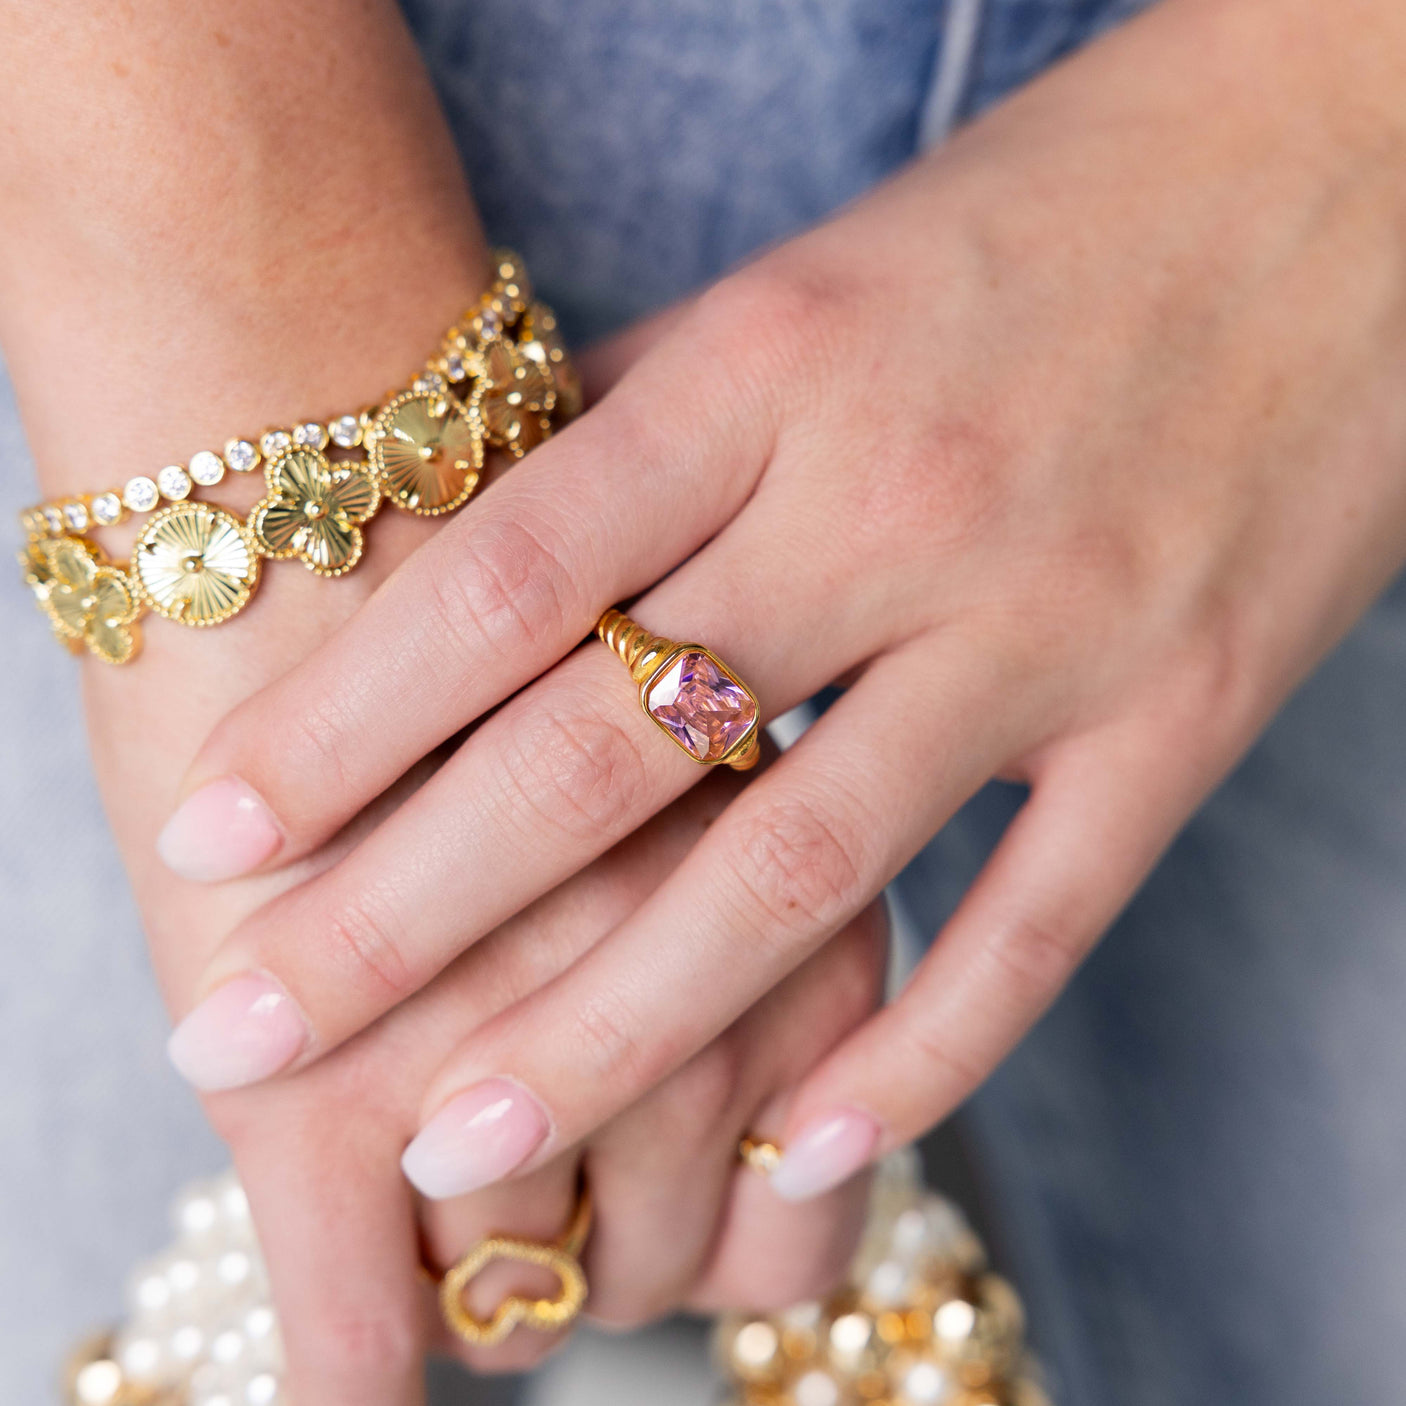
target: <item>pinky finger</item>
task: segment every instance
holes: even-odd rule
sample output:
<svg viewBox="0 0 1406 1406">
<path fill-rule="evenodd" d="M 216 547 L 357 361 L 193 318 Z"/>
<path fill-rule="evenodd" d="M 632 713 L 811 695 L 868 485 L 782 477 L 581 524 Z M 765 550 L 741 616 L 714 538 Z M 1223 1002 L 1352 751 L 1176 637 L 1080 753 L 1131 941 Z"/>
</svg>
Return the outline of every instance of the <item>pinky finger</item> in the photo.
<svg viewBox="0 0 1406 1406">
<path fill-rule="evenodd" d="M 901 995 L 851 1036 L 803 1082 L 790 1108 L 782 1160 L 770 1179 L 771 1189 L 786 1200 L 805 1200 L 827 1191 L 874 1158 L 921 1135 L 953 1111 L 990 1073 L 1044 1011 L 1135 891 L 1195 801 L 1184 774 L 1149 775 L 1147 737 L 1109 734 L 1081 740 L 1047 761 L 1031 795 Z"/>
</svg>

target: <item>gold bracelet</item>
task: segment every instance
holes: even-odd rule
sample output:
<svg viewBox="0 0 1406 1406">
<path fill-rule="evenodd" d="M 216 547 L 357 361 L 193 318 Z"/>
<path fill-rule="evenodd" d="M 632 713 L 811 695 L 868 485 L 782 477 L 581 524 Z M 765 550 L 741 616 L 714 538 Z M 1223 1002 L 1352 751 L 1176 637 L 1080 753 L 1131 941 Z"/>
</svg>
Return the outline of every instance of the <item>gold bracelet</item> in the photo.
<svg viewBox="0 0 1406 1406">
<path fill-rule="evenodd" d="M 140 649 L 139 618 L 149 610 L 192 628 L 218 624 L 243 610 L 257 585 L 263 560 L 297 559 L 318 575 L 339 576 L 353 569 L 363 553 L 362 528 L 385 502 L 420 516 L 452 512 L 470 497 L 480 481 L 487 445 L 521 457 L 581 409 L 581 386 L 550 309 L 534 301 L 519 259 L 500 251 L 492 285 L 448 332 L 420 375 L 377 407 L 228 442 L 223 455 L 204 450 L 183 464 L 131 479 L 123 488 L 49 501 L 20 515 L 28 540 L 20 559 L 25 579 L 59 640 L 77 654 L 87 650 L 109 663 L 125 663 Z M 214 487 L 229 471 L 246 474 L 262 464 L 266 494 L 246 517 L 191 497 L 197 487 Z M 91 532 L 151 511 L 125 566 L 111 563 Z"/>
</svg>

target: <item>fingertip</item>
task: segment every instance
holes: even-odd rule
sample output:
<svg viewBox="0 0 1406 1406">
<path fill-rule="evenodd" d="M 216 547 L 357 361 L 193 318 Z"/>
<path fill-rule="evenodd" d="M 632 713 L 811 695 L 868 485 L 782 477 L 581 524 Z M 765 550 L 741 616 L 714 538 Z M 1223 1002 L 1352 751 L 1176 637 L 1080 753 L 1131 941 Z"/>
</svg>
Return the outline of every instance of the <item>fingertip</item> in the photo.
<svg viewBox="0 0 1406 1406">
<path fill-rule="evenodd" d="M 264 864 L 284 845 L 285 835 L 271 809 L 250 785 L 237 776 L 224 776 L 202 786 L 185 799 L 164 825 L 156 841 L 157 853 L 165 865 L 181 878 L 200 883 L 217 882 L 242 876 Z"/>
<path fill-rule="evenodd" d="M 870 1163 L 878 1149 L 883 1134 L 878 1121 L 868 1114 L 856 1109 L 846 1109 L 813 1120 L 784 1148 L 780 1161 L 768 1176 L 769 1185 L 776 1195 L 789 1202 L 808 1201 L 844 1183 Z"/>
<path fill-rule="evenodd" d="M 215 989 L 181 1021 L 168 1039 L 167 1055 L 179 1074 L 202 1092 L 216 1092 L 241 1087 L 264 1080 L 290 1065 L 310 1042 L 310 1026 L 290 994 L 269 975 L 250 972 L 230 979 Z"/>
</svg>

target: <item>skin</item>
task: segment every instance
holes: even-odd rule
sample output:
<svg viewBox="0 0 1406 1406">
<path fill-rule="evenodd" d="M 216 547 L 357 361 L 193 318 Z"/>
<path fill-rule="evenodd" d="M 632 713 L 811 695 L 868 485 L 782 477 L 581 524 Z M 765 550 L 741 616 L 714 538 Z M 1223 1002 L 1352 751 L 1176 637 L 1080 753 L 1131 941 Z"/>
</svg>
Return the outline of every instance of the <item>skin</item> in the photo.
<svg viewBox="0 0 1406 1406">
<path fill-rule="evenodd" d="M 260 428 L 371 402 L 405 378 L 487 280 L 487 252 L 449 136 L 398 10 L 381 2 L 234 0 L 202 5 L 197 21 L 175 0 L 136 8 L 11 5 L 0 20 L 8 76 L 0 89 L 0 335 L 45 493 L 93 490 Z M 449 1349 L 416 1263 L 421 1227 L 429 1259 L 446 1266 L 491 1228 L 552 1239 L 568 1219 L 579 1165 L 589 1167 L 598 1215 L 587 1258 L 595 1314 L 623 1325 L 681 1304 L 740 1303 L 755 1285 L 779 1304 L 836 1279 L 857 1233 L 862 1187 L 777 1221 L 763 1185 L 735 1168 L 736 1139 L 747 1126 L 779 1127 L 784 1091 L 877 1005 L 885 950 L 881 915 L 867 912 L 827 954 L 611 1127 L 502 1191 L 422 1206 L 398 1168 L 432 1072 L 470 1032 L 552 978 L 631 911 L 679 861 L 739 783 L 721 776 L 447 968 L 415 999 L 305 1075 L 204 1100 L 248 1188 L 288 1347 L 291 1391 L 309 1406 L 413 1406 L 426 1346 Z M 173 1011 L 191 1007 L 199 975 L 237 925 L 341 858 L 431 776 L 440 758 L 422 760 L 350 828 L 275 872 L 210 887 L 181 881 L 158 861 L 153 842 L 201 743 L 223 716 L 276 680 L 363 608 L 406 558 L 442 525 L 384 511 L 354 575 L 328 583 L 291 564 L 273 568 L 248 611 L 215 631 L 189 631 L 148 620 L 141 659 L 128 670 L 82 664 L 95 767 L 145 921 L 158 976 Z M 482 1371 L 526 1366 L 557 1341 L 523 1331 L 501 1348 L 459 1354 Z M 484 1313 L 506 1293 L 551 1290 L 517 1270 L 494 1268 L 473 1287 L 472 1305 Z M 210 498 L 245 512 L 262 489 L 256 477 L 229 477 Z M 782 1047 L 770 1035 L 777 1025 L 805 1033 Z M 74 375 L 75 352 L 102 373 Z M 131 530 L 105 539 L 120 558 Z"/>
<path fill-rule="evenodd" d="M 651 629 L 706 641 L 748 678 L 771 716 L 835 679 L 851 688 L 804 741 L 734 798 L 676 866 L 571 964 L 475 1020 L 423 1080 L 421 1119 L 484 1078 L 512 1076 L 549 1109 L 553 1132 L 494 1201 L 494 1223 L 529 1226 L 536 1178 L 691 1069 L 699 1053 L 795 978 L 969 794 L 994 774 L 1029 782 L 1032 798 L 903 996 L 839 1044 L 773 1108 L 789 1145 L 840 1109 L 870 1121 L 874 1156 L 943 1118 L 1017 1039 L 1111 920 L 1176 830 L 1291 690 L 1400 568 L 1406 536 L 1406 347 L 1401 72 L 1406 19 L 1388 0 L 1346 0 L 1331 10 L 1297 0 L 1167 0 L 1155 12 L 1087 51 L 839 217 L 735 275 L 616 355 L 624 375 L 601 403 L 424 544 L 307 660 L 292 645 L 236 698 L 214 697 L 205 717 L 225 716 L 185 776 L 182 792 L 236 774 L 270 805 L 285 841 L 266 871 L 235 886 L 244 907 L 218 951 L 190 942 L 172 1003 L 181 1011 L 241 971 L 271 972 L 303 1009 L 309 1036 L 292 1074 L 246 1096 L 295 1087 L 396 1020 L 510 920 L 674 802 L 699 776 L 640 715 L 620 663 L 598 645 L 575 648 L 606 604 L 640 595 L 633 612 Z M 147 796 L 124 823 L 125 754 L 97 738 L 139 881 L 162 889 L 148 845 L 161 818 Z M 377 1292 L 411 1292 L 403 1248 L 408 1211 L 367 1213 L 365 1254 L 402 1255 Z M 496 709 L 432 776 L 383 815 L 364 808 L 476 717 Z M 323 1301 L 317 1307 L 353 1346 L 376 1315 Z M 198 910 L 190 887 L 171 883 L 151 915 Z M 251 642 L 261 602 L 219 637 Z"/>
<path fill-rule="evenodd" d="M 1200 801 L 1251 744 L 1286 696 L 1397 573 L 1406 554 L 1406 111 L 1397 80 L 1406 51 L 1406 13 L 1379 0 L 1324 7 L 1295 0 L 1171 0 L 1057 70 L 833 220 L 730 276 L 663 325 L 603 401 L 428 545 L 326 646 L 220 724 L 185 784 L 238 775 L 266 801 L 284 834 L 274 866 L 316 847 L 416 758 L 487 713 L 434 779 L 336 865 L 242 923 L 199 980 L 202 993 L 247 970 L 272 974 L 304 1012 L 303 1069 L 415 991 L 477 938 L 669 803 L 698 778 L 640 714 L 620 663 L 596 643 L 576 647 L 604 606 L 624 598 L 649 629 L 710 644 L 753 685 L 771 717 L 837 679 L 850 688 L 804 739 L 734 801 L 666 881 L 568 972 L 471 1034 L 427 1086 L 423 1118 L 485 1079 L 509 1076 L 536 1093 L 554 1129 L 521 1170 L 542 1166 L 655 1088 L 825 943 L 992 776 L 1027 782 L 1030 799 L 905 992 L 801 1082 L 784 1123 L 789 1146 L 839 1114 L 873 1133 L 846 1171 L 928 1129 L 976 1086 L 1051 1000 Z"/>
</svg>

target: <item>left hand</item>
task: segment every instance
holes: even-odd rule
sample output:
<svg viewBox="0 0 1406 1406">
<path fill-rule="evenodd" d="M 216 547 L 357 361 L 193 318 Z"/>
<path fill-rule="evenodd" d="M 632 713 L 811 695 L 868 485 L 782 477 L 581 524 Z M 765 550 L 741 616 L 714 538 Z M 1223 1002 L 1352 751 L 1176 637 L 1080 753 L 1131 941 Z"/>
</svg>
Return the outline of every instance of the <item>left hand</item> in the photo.
<svg viewBox="0 0 1406 1406">
<path fill-rule="evenodd" d="M 572 968 L 472 1035 L 439 1072 L 426 1111 L 479 1081 L 507 1074 L 534 1091 L 554 1122 L 539 1165 L 641 1097 L 824 943 L 993 775 L 1026 781 L 1032 796 L 903 996 L 842 1045 L 800 1087 L 774 1189 L 792 1198 L 816 1194 L 942 1117 L 986 1075 L 1054 995 L 1191 812 L 1301 678 L 1400 567 L 1406 546 L 1406 228 L 1398 177 L 1406 147 L 1396 76 L 1406 55 L 1406 15 L 1393 0 L 1351 0 L 1331 13 L 1305 0 L 1169 0 L 1045 78 L 848 212 L 723 281 L 661 336 L 602 402 L 416 553 L 338 636 L 218 727 L 189 780 L 241 776 L 266 805 L 265 863 L 281 863 L 317 845 L 431 748 L 492 709 L 438 776 L 342 861 L 241 926 L 204 974 L 203 990 L 245 970 L 270 972 L 295 998 L 307 1023 L 292 1063 L 306 1065 L 404 999 L 463 949 L 642 822 L 698 777 L 642 715 L 621 663 L 596 642 L 568 654 L 608 604 L 645 592 L 632 612 L 651 630 L 712 646 L 754 686 L 771 717 L 838 679 L 852 686 L 796 747 L 735 799 L 673 875 Z M 206 806 L 200 835 L 183 812 L 184 845 L 219 845 L 223 820 Z"/>
</svg>

